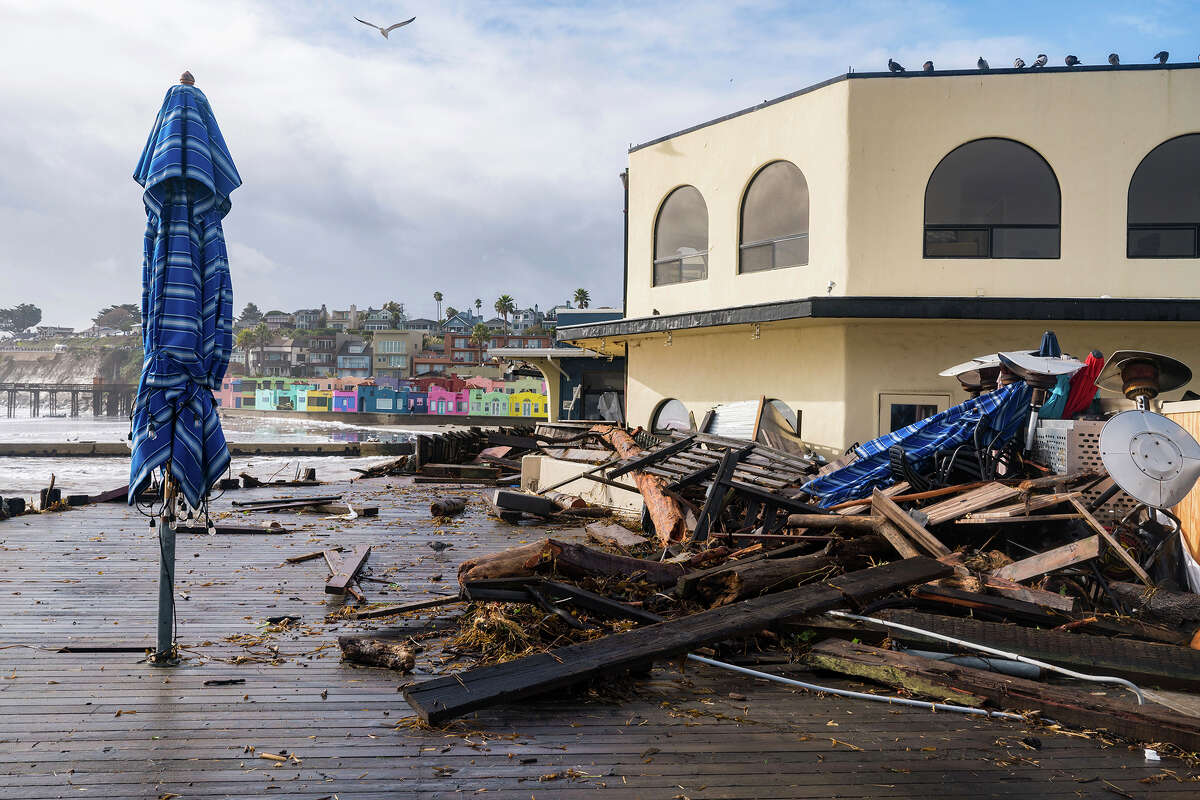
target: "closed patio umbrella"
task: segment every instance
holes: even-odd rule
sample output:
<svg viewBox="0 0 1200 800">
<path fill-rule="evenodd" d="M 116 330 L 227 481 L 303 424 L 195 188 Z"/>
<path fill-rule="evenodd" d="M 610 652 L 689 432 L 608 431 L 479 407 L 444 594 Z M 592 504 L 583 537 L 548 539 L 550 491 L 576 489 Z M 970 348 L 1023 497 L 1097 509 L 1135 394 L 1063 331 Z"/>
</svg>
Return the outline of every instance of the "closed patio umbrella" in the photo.
<svg viewBox="0 0 1200 800">
<path fill-rule="evenodd" d="M 185 72 L 179 84 L 168 90 L 133 177 L 142 187 L 147 220 L 144 247 L 142 304 L 144 360 L 132 422 L 132 452 L 128 502 L 132 504 L 157 470 L 164 476 L 164 500 L 159 526 L 162 554 L 157 661 L 169 660 L 172 649 L 174 536 L 171 524 L 176 503 L 168 502 L 175 491 L 193 511 L 205 507 L 209 489 L 226 470 L 230 459 L 211 392 L 220 387 L 231 353 L 233 298 L 221 221 L 231 208 L 229 193 L 242 184 L 206 97 L 195 85 L 191 74 Z"/>
</svg>

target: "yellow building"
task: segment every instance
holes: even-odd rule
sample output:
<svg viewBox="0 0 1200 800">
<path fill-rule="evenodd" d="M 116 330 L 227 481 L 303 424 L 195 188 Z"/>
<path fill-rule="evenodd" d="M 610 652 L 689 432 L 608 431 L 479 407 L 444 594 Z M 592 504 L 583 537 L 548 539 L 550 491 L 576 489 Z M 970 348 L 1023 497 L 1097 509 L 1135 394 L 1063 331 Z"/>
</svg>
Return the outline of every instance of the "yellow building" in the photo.
<svg viewBox="0 0 1200 800">
<path fill-rule="evenodd" d="M 626 317 L 617 321 L 559 328 L 559 339 L 606 354 L 627 356 L 626 412 L 630 423 L 653 427 L 660 410 L 679 415 L 680 404 L 698 420 L 716 404 L 768 397 L 797 409 L 803 438 L 837 452 L 963 399 L 958 383 L 937 371 L 985 352 L 1036 347 L 1044 329 L 1055 329 L 1065 350 L 1077 355 L 1126 347 L 1166 352 L 1200 366 L 1200 64 L 847 75 L 630 149 L 627 176 Z"/>
<path fill-rule="evenodd" d="M 515 417 L 541 417 L 546 415 L 547 396 L 539 392 L 524 389 L 511 393 L 508 397 L 508 415 Z"/>
</svg>

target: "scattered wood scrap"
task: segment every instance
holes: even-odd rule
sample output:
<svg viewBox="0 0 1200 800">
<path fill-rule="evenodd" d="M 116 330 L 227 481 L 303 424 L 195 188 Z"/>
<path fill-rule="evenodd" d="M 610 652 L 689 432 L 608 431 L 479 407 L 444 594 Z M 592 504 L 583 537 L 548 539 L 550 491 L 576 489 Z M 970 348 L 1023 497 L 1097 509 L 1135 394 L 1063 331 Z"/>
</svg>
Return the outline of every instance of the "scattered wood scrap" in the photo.
<svg viewBox="0 0 1200 800">
<path fill-rule="evenodd" d="M 415 667 L 415 653 L 412 647 L 392 641 L 353 635 L 338 636 L 338 644 L 345 660 L 366 665 L 386 668 L 409 673 Z"/>
<path fill-rule="evenodd" d="M 620 525 L 613 523 L 592 523 L 585 526 L 586 536 L 591 540 L 600 544 L 618 548 L 623 550 L 645 545 L 649 542 L 645 537 L 632 532 Z"/>
<path fill-rule="evenodd" d="M 361 594 L 354 585 L 357 576 L 365 564 L 371 552 L 371 548 L 368 544 L 354 548 L 344 559 L 334 550 L 325 550 L 322 554 L 332 574 L 325 584 L 325 592 L 329 594 L 350 594 L 361 600 Z"/>
<path fill-rule="evenodd" d="M 654 561 L 607 553 L 578 544 L 548 538 L 540 541 L 464 561 L 459 567 L 458 576 L 460 584 L 491 579 L 529 576 L 553 570 L 567 576 L 578 577 L 601 576 L 619 576 L 633 580 L 641 577 L 653 584 L 661 586 L 672 586 L 687 569 L 679 564 Z"/>
</svg>

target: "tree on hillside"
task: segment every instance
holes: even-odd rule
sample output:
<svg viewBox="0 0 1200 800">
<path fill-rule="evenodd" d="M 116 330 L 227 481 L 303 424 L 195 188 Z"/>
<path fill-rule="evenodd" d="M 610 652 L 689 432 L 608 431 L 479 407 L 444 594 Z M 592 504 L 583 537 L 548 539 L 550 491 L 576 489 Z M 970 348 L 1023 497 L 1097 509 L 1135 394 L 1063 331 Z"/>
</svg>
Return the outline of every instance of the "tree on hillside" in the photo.
<svg viewBox="0 0 1200 800">
<path fill-rule="evenodd" d="M 102 309 L 93 319 L 94 324 L 98 327 L 116 328 L 128 332 L 137 324 L 141 322 L 141 316 L 139 308 L 135 304 L 127 303 L 118 305 L 111 305 Z"/>
<path fill-rule="evenodd" d="M 390 314 L 390 324 L 393 329 L 399 328 L 405 317 L 405 308 L 403 303 L 392 301 L 384 303 L 382 309 Z"/>
<path fill-rule="evenodd" d="M 494 305 L 494 309 L 504 320 L 507 328 L 509 314 L 514 313 L 516 309 L 516 304 L 514 299 L 508 294 L 502 294 L 496 301 Z"/>
<path fill-rule="evenodd" d="M 574 299 L 577 305 L 581 309 L 585 309 L 589 307 L 590 301 L 590 294 L 585 288 L 577 288 L 574 293 Z"/>
<path fill-rule="evenodd" d="M 0 309 L 0 329 L 16 334 L 22 333 L 29 328 L 39 324 L 42 318 L 42 312 L 37 306 L 27 303 L 23 303 L 11 308 Z"/>
<path fill-rule="evenodd" d="M 247 303 L 243 309 L 238 319 L 239 325 L 243 327 L 252 327 L 263 321 L 263 315 L 258 306 L 253 303 Z"/>
<path fill-rule="evenodd" d="M 245 370 L 246 374 L 250 375 L 250 353 L 255 345 L 255 328 L 248 327 L 238 331 L 235 338 L 235 346 L 243 352 Z"/>
<path fill-rule="evenodd" d="M 246 329 L 250 334 L 249 346 L 258 350 L 258 372 L 261 377 L 265 361 L 264 353 L 265 347 L 273 343 L 276 334 L 269 330 L 264 322 L 261 322 L 252 328 Z"/>
<path fill-rule="evenodd" d="M 435 291 L 433 294 L 433 298 L 437 305 L 437 320 L 440 321 L 442 320 L 442 313 L 441 306 L 443 298 L 443 295 L 441 291 Z"/>
</svg>

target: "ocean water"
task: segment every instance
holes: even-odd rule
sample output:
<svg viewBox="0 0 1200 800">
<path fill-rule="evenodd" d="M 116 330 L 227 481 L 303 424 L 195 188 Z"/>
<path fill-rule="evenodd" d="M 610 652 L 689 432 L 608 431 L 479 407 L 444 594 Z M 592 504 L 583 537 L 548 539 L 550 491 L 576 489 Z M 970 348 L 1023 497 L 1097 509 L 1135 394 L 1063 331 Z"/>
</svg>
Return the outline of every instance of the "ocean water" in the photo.
<svg viewBox="0 0 1200 800">
<path fill-rule="evenodd" d="M 62 488 L 65 493 L 95 493 L 119 487 L 128 482 L 129 458 L 0 458 L 0 496 L 34 496 L 55 474 L 55 485 Z M 368 426 L 329 421 L 287 419 L 264 416 L 224 418 L 221 423 L 229 442 L 355 442 L 366 441 L 401 442 L 411 440 L 417 432 L 398 426 Z M 122 418 L 54 418 L 0 417 L 0 442 L 118 442 L 127 440 L 129 421 Z M 288 458 L 288 457 L 234 457 L 230 470 L 234 476 L 244 471 L 262 479 L 294 477 L 302 468 L 316 467 L 319 479 L 327 481 L 344 480 L 356 476 L 351 470 L 390 460 L 389 458 L 348 458 L 337 456 Z"/>
</svg>

